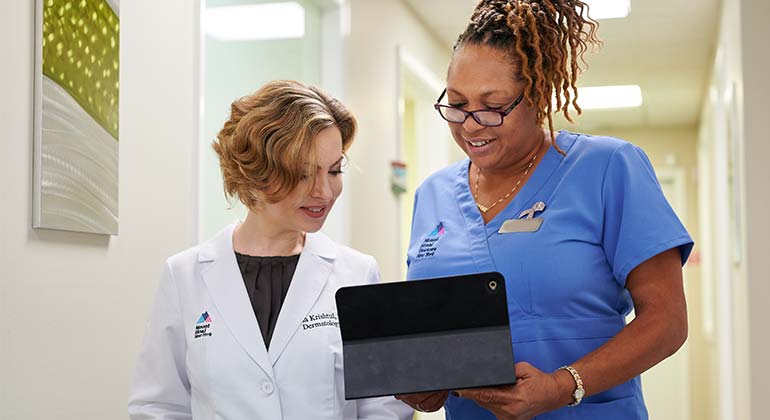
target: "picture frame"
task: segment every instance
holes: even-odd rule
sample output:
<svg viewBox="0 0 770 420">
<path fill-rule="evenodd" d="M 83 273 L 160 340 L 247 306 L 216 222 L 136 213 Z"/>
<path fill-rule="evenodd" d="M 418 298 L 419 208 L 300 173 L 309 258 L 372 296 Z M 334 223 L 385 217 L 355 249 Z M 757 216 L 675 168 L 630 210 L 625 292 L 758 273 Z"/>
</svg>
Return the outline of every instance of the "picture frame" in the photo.
<svg viewBox="0 0 770 420">
<path fill-rule="evenodd" d="M 114 235 L 118 234 L 118 194 L 119 119 L 120 25 L 118 0 L 35 0 L 35 40 L 33 157 L 33 228 L 40 228 Z"/>
</svg>

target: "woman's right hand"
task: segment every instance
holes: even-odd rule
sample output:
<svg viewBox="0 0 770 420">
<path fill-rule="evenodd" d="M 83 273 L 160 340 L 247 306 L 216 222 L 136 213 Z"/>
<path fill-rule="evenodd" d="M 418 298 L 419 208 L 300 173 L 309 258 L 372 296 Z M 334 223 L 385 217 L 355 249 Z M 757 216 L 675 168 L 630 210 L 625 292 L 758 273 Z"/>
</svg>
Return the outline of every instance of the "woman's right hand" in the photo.
<svg viewBox="0 0 770 420">
<path fill-rule="evenodd" d="M 449 394 L 449 391 L 439 391 L 435 392 L 430 392 L 396 395 L 395 398 L 405 403 L 420 412 L 433 412 L 442 408 Z"/>
</svg>

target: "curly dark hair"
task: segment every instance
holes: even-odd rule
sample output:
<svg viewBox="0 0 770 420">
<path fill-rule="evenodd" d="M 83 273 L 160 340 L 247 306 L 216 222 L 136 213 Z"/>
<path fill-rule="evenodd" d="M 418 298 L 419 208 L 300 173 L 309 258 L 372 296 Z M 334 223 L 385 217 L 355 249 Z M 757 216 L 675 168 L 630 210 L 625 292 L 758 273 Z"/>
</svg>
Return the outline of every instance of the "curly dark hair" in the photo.
<svg viewBox="0 0 770 420">
<path fill-rule="evenodd" d="M 568 121 L 573 122 L 568 109 L 571 103 L 579 115 L 582 111 L 577 103 L 578 95 L 576 84 L 578 74 L 582 71 L 580 62 L 585 65 L 584 54 L 590 46 L 599 47 L 603 43 L 595 36 L 599 24 L 588 16 L 588 5 L 581 0 L 481 0 L 477 5 L 464 32 L 460 35 L 454 47 L 455 52 L 465 45 L 485 45 L 504 52 L 511 60 L 517 70 L 513 76 L 518 80 L 526 82 L 525 97 L 530 105 L 537 110 L 537 124 L 542 125 L 547 118 L 552 138 L 554 133 L 552 113 L 562 112 Z M 561 154 L 565 154 L 558 147 L 554 142 L 554 146 Z M 555 106 L 552 99 L 555 95 Z"/>
</svg>

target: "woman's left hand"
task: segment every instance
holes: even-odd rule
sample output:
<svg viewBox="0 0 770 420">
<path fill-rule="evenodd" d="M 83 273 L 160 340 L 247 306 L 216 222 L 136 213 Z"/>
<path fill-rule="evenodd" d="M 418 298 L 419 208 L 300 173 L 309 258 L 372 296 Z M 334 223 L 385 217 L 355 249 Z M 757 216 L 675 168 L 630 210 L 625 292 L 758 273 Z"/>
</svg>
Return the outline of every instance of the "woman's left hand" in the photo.
<svg viewBox="0 0 770 420">
<path fill-rule="evenodd" d="M 571 394 L 569 382 L 565 381 L 563 376 L 559 375 L 560 371 L 552 373 L 545 373 L 526 362 L 520 362 L 515 365 L 517 380 L 515 385 L 487 388 L 466 389 L 456 391 L 460 397 L 474 400 L 479 405 L 489 410 L 500 420 L 521 420 L 530 419 L 542 413 L 562 407 L 571 401 Z M 568 380 L 572 381 L 571 376 L 567 373 Z"/>
</svg>

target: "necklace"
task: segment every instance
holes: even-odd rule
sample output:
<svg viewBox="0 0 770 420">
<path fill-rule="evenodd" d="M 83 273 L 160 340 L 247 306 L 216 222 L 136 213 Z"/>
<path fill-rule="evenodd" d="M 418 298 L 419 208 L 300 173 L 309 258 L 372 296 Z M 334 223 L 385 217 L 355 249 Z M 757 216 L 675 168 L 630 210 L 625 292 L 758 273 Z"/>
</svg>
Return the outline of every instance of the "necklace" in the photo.
<svg viewBox="0 0 770 420">
<path fill-rule="evenodd" d="M 480 168 L 477 167 L 477 177 L 475 182 L 474 191 L 474 199 L 478 208 L 482 213 L 486 213 L 497 205 L 511 196 L 517 189 L 532 167 L 538 154 L 535 154 L 531 160 L 523 173 L 514 186 L 509 192 L 489 206 L 486 206 L 480 203 L 478 197 L 478 187 L 480 175 Z"/>
</svg>

